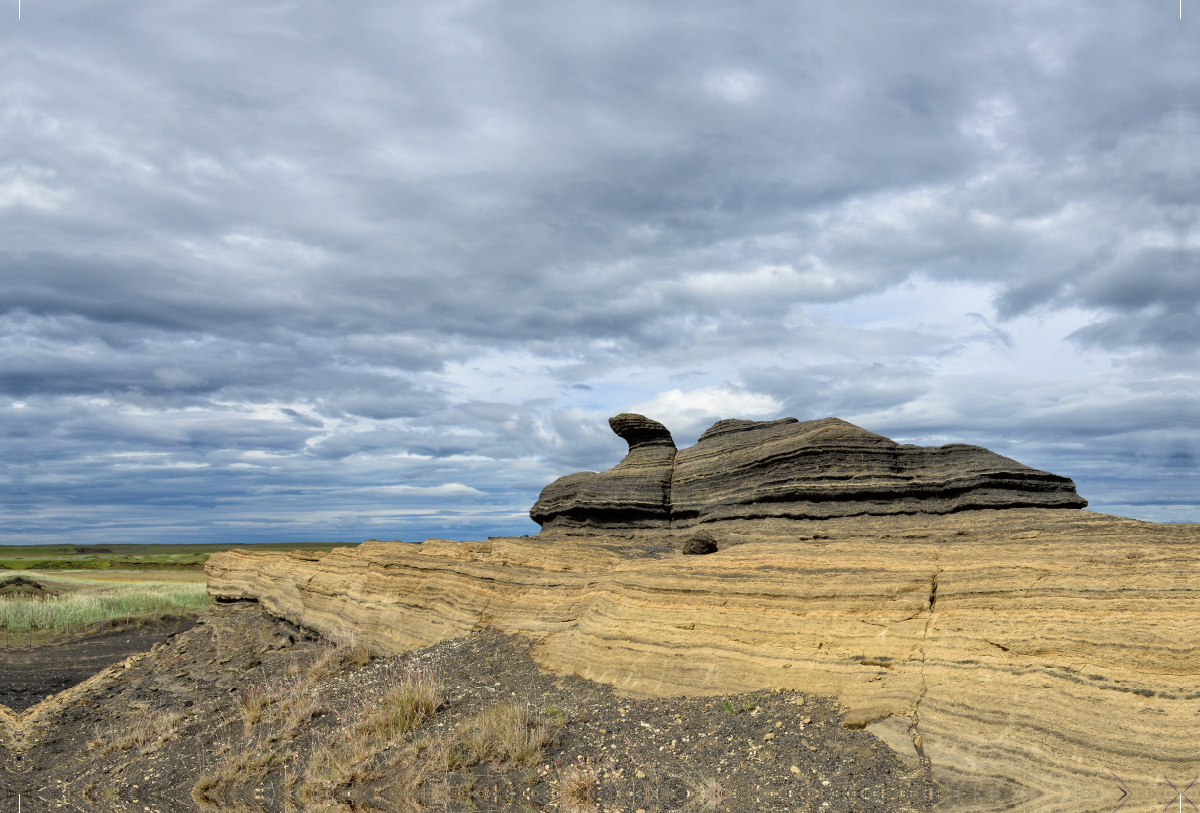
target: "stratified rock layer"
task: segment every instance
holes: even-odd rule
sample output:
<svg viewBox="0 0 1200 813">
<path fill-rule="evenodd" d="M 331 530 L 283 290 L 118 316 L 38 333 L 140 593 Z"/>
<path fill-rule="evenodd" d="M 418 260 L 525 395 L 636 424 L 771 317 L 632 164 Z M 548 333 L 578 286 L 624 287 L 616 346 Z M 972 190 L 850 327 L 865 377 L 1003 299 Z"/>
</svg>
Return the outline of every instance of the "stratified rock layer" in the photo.
<svg viewBox="0 0 1200 813">
<path fill-rule="evenodd" d="M 535 522 L 560 527 L 620 527 L 641 528 L 668 527 L 670 523 L 670 494 L 673 462 L 676 455 L 676 447 L 666 426 L 640 415 L 623 413 L 609 419 L 611 429 L 630 444 L 628 454 L 616 467 L 603 473 L 581 472 L 559 478 L 545 488 L 530 513 Z"/>
<path fill-rule="evenodd" d="M 968 509 L 1029 507 L 1082 508 L 1087 505 L 1068 478 L 1031 468 L 980 447 L 963 444 L 928 447 L 901 444 L 836 418 L 800 422 L 792 418 L 768 422 L 722 420 L 706 431 L 695 445 L 679 452 L 675 459 L 671 495 L 671 517 L 676 528 L 717 520 L 777 517 L 815 519 L 843 516 L 927 513 L 945 514 Z"/>
<path fill-rule="evenodd" d="M 800 422 L 793 418 L 764 422 L 723 419 L 705 432 L 696 444 L 677 453 L 667 428 L 642 416 L 625 413 L 609 420 L 613 430 L 631 443 L 629 454 L 615 469 L 601 473 L 583 472 L 560 478 L 545 488 L 530 515 L 545 528 L 684 528 L 718 520 L 771 518 L 818 519 L 844 516 L 928 513 L 945 514 L 969 509 L 1029 507 L 1082 509 L 1086 504 L 1069 478 L 1031 468 L 980 447 L 957 443 L 933 448 L 903 445 L 836 418 Z"/>
<path fill-rule="evenodd" d="M 720 550 L 707 556 L 683 556 L 677 549 L 696 532 L 581 533 L 544 531 L 536 537 L 479 542 L 370 543 L 325 554 L 233 551 L 213 555 L 208 563 L 209 591 L 219 598 L 253 598 L 294 623 L 335 635 L 349 631 L 383 651 L 400 652 L 490 627 L 535 638 L 534 656 L 544 668 L 602 681 L 632 695 L 718 694 L 781 687 L 837 697 L 850 710 L 848 716 L 910 759 L 929 758 L 947 811 L 1094 811 L 1115 809 L 1122 797 L 1114 772 L 1130 792 L 1124 810 L 1159 810 L 1170 797 L 1163 775 L 1186 782 L 1200 770 L 1196 739 L 1200 700 L 1200 526 L 1160 525 L 1078 511 L 1009 509 L 806 521 L 715 522 L 707 526 Z"/>
</svg>

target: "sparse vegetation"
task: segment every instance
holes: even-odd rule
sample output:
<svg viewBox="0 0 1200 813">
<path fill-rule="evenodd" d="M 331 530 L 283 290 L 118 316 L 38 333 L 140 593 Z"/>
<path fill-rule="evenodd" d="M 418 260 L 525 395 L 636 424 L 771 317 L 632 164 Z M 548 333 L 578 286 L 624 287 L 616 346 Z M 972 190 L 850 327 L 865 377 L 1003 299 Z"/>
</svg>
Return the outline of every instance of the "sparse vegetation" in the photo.
<svg viewBox="0 0 1200 813">
<path fill-rule="evenodd" d="M 556 795 L 559 808 L 563 813 L 594 813 L 600 808 L 596 796 L 600 786 L 600 769 L 590 758 L 581 757 L 559 768 L 556 787 L 557 791 Z"/>
<path fill-rule="evenodd" d="M 308 680 L 319 682 L 337 674 L 349 666 L 362 666 L 370 661 L 372 654 L 370 648 L 360 641 L 352 630 L 346 630 L 331 639 L 323 655 L 314 663 L 302 671 Z"/>
<path fill-rule="evenodd" d="M 705 809 L 711 810 L 724 802 L 725 798 L 725 790 L 718 780 L 711 777 L 705 777 L 692 780 L 687 784 L 696 801 L 696 804 Z"/>
<path fill-rule="evenodd" d="M 164 544 L 119 543 L 83 546 L 61 545 L 7 545 L 0 549 L 0 573 L 7 571 L 32 571 L 47 572 L 82 571 L 200 571 L 211 554 L 232 547 L 227 544 Z M 346 543 L 261 543 L 253 545 L 256 550 L 292 550 L 327 551 L 335 547 L 353 546 Z"/>
<path fill-rule="evenodd" d="M 310 801 L 320 801 L 327 798 L 333 791 L 357 778 L 363 778 L 369 770 L 367 762 L 388 747 L 396 744 L 400 735 L 416 727 L 442 705 L 442 691 L 432 670 L 418 661 L 392 667 L 383 693 L 375 699 L 360 699 L 341 720 L 342 725 L 330 735 L 317 742 L 308 761 L 301 796 Z"/>
<path fill-rule="evenodd" d="M 94 624 L 115 619 L 154 618 L 169 614 L 194 614 L 202 611 L 212 604 L 204 583 L 143 582 L 136 584 L 102 584 L 93 591 L 80 591 L 44 597 L 0 597 L 0 630 L 13 634 L 36 632 L 64 633 L 82 630 Z"/>
<path fill-rule="evenodd" d="M 549 723 L 536 717 L 527 706 L 511 702 L 503 702 L 482 711 L 470 719 L 459 733 L 465 752 L 467 764 L 496 760 L 509 760 L 515 764 L 528 767 L 537 763 L 542 757 L 542 749 L 553 738 L 553 729 Z"/>
<path fill-rule="evenodd" d="M 175 807 L 207 811 L 346 812 L 384 799 L 388 810 L 493 810 L 565 813 L 670 810 L 710 813 L 729 810 L 775 809 L 811 808 L 841 781 L 835 771 L 850 756 L 881 776 L 894 768 L 860 741 L 868 735 L 839 726 L 805 729 L 818 708 L 784 689 L 713 698 L 622 699 L 582 681 L 539 673 L 519 643 L 491 630 L 473 639 L 448 641 L 404 658 L 374 659 L 361 668 L 352 634 L 321 642 L 254 607 L 219 604 L 202 626 L 190 629 L 100 689 L 100 709 L 82 701 L 64 712 L 90 728 L 102 708 L 104 722 L 91 739 L 89 755 L 60 774 L 99 809 L 119 801 L 138 810 L 147 786 L 177 794 Z M 901 779 L 912 809 L 925 809 L 926 790 Z M 137 711 L 144 704 L 161 712 L 180 708 L 187 721 Z M 230 663 L 242 682 L 227 680 L 223 665 Z M 317 681 L 313 667 L 339 671 Z M 110 783 L 120 794 L 102 795 Z"/>
<path fill-rule="evenodd" d="M 154 716 L 144 714 L 122 728 L 110 726 L 105 731 L 97 727 L 88 743 L 89 749 L 96 749 L 102 754 L 139 748 L 148 751 L 158 743 L 170 737 L 183 719 L 184 715 L 172 711 Z"/>
</svg>

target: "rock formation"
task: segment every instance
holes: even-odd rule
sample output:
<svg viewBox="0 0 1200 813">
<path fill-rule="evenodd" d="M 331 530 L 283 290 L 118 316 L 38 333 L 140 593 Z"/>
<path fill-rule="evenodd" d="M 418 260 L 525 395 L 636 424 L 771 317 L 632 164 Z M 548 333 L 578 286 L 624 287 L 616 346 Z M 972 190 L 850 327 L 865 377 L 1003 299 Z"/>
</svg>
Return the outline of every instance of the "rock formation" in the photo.
<svg viewBox="0 0 1200 813">
<path fill-rule="evenodd" d="M 614 468 L 604 473 L 582 472 L 559 478 L 545 488 L 529 514 L 538 524 L 550 523 L 570 527 L 606 527 L 639 528 L 669 527 L 671 482 L 676 447 L 666 426 L 640 415 L 623 413 L 609 419 L 611 429 L 629 444 L 628 455 Z"/>
<path fill-rule="evenodd" d="M 1115 808 L 1128 791 L 1131 810 L 1160 808 L 1163 775 L 1186 777 L 1196 766 L 1196 725 L 1200 712 L 1200 579 L 1200 526 L 1162 525 L 1060 508 L 1083 508 L 1070 479 L 1035 470 L 978 447 L 957 444 L 933 448 L 902 445 L 839 420 L 720 421 L 692 447 L 677 452 L 665 427 L 637 415 L 619 415 L 609 423 L 631 444 L 628 456 L 610 472 L 572 474 L 547 486 L 530 515 L 544 527 L 537 536 L 462 543 L 431 539 L 420 545 L 373 542 L 324 554 L 232 551 L 213 555 L 206 564 L 210 594 L 223 599 L 258 599 L 272 613 L 303 627 L 336 634 L 351 627 L 358 639 L 384 652 L 401 652 L 490 627 L 536 640 L 532 653 L 541 667 L 610 684 L 628 695 L 713 695 L 779 687 L 834 697 L 848 709 L 845 725 L 867 728 L 909 761 L 929 760 L 945 810 L 1062 813 Z"/>
<path fill-rule="evenodd" d="M 546 487 L 529 515 L 544 528 L 684 528 L 721 520 L 770 518 L 815 519 L 860 515 L 945 514 L 970 509 L 1031 507 L 1052 508 L 1084 508 L 1071 479 L 1031 468 L 980 447 L 957 443 L 933 448 L 903 445 L 836 418 L 800 422 L 793 418 L 771 421 L 721 420 L 706 431 L 695 445 L 677 452 L 667 428 L 642 416 L 624 413 L 609 420 L 614 432 L 629 442 L 629 454 L 614 468 L 603 473 L 582 472 L 562 477 Z"/>
<path fill-rule="evenodd" d="M 929 758 L 947 811 L 1112 811 L 1121 799 L 1114 771 L 1131 793 L 1125 810 L 1160 810 L 1171 795 L 1162 776 L 1187 782 L 1197 769 L 1196 734 L 1200 711 L 1200 584 L 1200 526 L 1160 525 L 1082 511 L 1009 509 L 813 520 L 734 521 L 722 525 L 719 552 L 688 557 L 668 547 L 658 557 L 644 554 L 673 532 L 645 529 L 626 540 L 611 532 L 593 536 L 549 530 L 530 538 L 499 538 L 480 542 L 370 543 L 325 554 L 235 551 L 213 554 L 207 565 L 209 591 L 219 599 L 251 598 L 295 624 L 336 635 L 352 628 L 359 639 L 384 652 L 402 652 L 490 627 L 534 639 L 533 656 L 542 667 L 610 684 L 629 695 L 713 695 L 779 687 L 834 697 L 849 710 L 848 723 L 865 727 L 909 759 Z M 731 529 L 738 530 L 738 544 L 723 544 Z"/>
</svg>

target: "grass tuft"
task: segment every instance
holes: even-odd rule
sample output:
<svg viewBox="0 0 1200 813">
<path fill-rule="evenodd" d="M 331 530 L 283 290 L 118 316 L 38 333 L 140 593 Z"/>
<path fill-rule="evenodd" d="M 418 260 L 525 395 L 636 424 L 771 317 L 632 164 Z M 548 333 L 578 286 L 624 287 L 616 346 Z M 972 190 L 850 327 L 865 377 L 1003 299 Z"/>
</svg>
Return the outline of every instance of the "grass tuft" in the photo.
<svg viewBox="0 0 1200 813">
<path fill-rule="evenodd" d="M 387 684 L 379 696 L 371 700 L 362 700 L 348 714 L 341 729 L 317 741 L 310 755 L 305 772 L 305 783 L 300 795 L 308 802 L 318 802 L 329 799 L 341 787 L 356 779 L 366 779 L 370 773 L 369 761 L 383 750 L 395 744 L 402 734 L 415 728 L 443 704 L 442 690 L 431 667 L 412 660 L 404 666 L 391 666 Z"/>
<path fill-rule="evenodd" d="M 510 760 L 515 764 L 528 767 L 540 761 L 544 747 L 553 737 L 553 728 L 549 723 L 536 717 L 527 706 L 505 701 L 475 715 L 464 725 L 461 736 L 468 761 L 472 764 L 493 760 Z"/>
<path fill-rule="evenodd" d="M 594 813 L 599 810 L 599 804 L 596 798 L 600 785 L 600 769 L 589 759 L 581 757 L 559 768 L 556 787 L 559 809 L 565 813 Z"/>
<path fill-rule="evenodd" d="M 96 728 L 91 739 L 87 743 L 89 749 L 98 750 L 101 755 L 138 748 L 147 753 L 160 742 L 170 738 L 185 716 L 176 712 L 166 712 L 153 717 L 148 714 L 143 714 L 121 730 L 111 725 L 107 731 Z"/>
<path fill-rule="evenodd" d="M 64 633 L 73 630 L 81 630 L 93 624 L 114 619 L 156 617 L 165 614 L 193 613 L 208 608 L 212 602 L 203 583 L 145 583 L 117 586 L 93 592 L 76 592 L 42 598 L 0 597 L 0 630 L 15 634 L 34 632 Z"/>
<path fill-rule="evenodd" d="M 699 806 L 710 810 L 725 802 L 725 791 L 722 785 L 714 778 L 706 777 L 687 782 Z"/>
</svg>

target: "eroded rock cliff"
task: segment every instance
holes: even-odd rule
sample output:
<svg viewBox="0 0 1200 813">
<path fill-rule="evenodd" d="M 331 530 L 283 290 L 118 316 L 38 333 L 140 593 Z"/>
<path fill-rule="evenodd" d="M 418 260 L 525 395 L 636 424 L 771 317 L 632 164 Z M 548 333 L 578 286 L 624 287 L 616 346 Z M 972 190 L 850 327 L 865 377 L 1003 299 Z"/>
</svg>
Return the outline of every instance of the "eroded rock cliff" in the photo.
<svg viewBox="0 0 1200 813">
<path fill-rule="evenodd" d="M 692 447 L 677 451 L 665 426 L 636 415 L 619 415 L 609 423 L 631 445 L 628 456 L 610 472 L 574 474 L 548 485 L 531 514 L 544 528 L 533 538 L 494 539 L 483 542 L 367 543 L 327 554 L 226 552 L 208 560 L 209 591 L 220 598 L 252 598 L 296 624 L 334 634 L 348 629 L 379 650 L 398 653 L 489 627 L 534 638 L 533 656 L 543 668 L 601 681 L 631 695 L 721 694 L 780 687 L 835 697 L 848 708 L 847 723 L 868 728 L 909 761 L 928 760 L 948 811 L 1081 811 L 1120 804 L 1114 773 L 1141 809 L 1156 803 L 1161 777 L 1195 769 L 1195 725 L 1200 716 L 1200 598 L 1200 527 L 1160 525 L 1066 509 L 1084 507 L 1071 481 L 970 445 L 906 446 L 839 420 L 719 421 Z"/>
<path fill-rule="evenodd" d="M 793 418 L 763 422 L 727 419 L 716 423 L 692 446 L 677 452 L 666 427 L 639 415 L 621 414 L 609 421 L 614 431 L 630 443 L 629 454 L 614 469 L 601 473 L 583 472 L 562 477 L 546 487 L 529 515 L 545 528 L 684 528 L 720 520 L 769 518 L 814 519 L 861 515 L 944 514 L 971 509 L 1032 507 L 1081 509 L 1087 505 L 1069 478 L 1034 469 L 980 447 L 962 444 L 928 447 L 901 444 L 836 418 L 800 422 Z"/>
<path fill-rule="evenodd" d="M 1126 809 L 1162 809 L 1162 775 L 1186 779 L 1196 772 L 1196 722 L 1200 717 L 1200 585 L 1200 526 L 1157 525 L 1087 512 L 1040 509 L 982 510 L 955 513 L 801 520 L 726 521 L 707 524 L 720 551 L 700 557 L 678 552 L 693 532 L 652 530 L 582 535 L 576 530 L 478 542 L 372 543 L 327 554 L 226 552 L 208 560 L 209 591 L 220 598 L 252 598 L 296 624 L 334 634 L 350 630 L 382 651 L 399 652 L 491 627 L 535 639 L 534 658 L 545 668 L 601 681 L 633 695 L 720 694 L 780 686 L 835 697 L 864 725 L 909 759 L 929 758 L 947 810 L 1110 811 L 1120 802 L 1114 771 L 1132 795 Z"/>
</svg>

